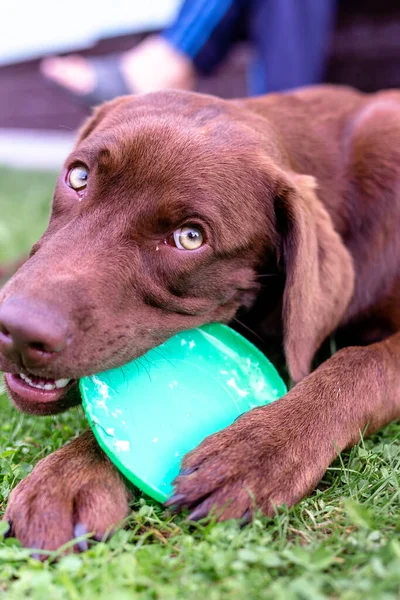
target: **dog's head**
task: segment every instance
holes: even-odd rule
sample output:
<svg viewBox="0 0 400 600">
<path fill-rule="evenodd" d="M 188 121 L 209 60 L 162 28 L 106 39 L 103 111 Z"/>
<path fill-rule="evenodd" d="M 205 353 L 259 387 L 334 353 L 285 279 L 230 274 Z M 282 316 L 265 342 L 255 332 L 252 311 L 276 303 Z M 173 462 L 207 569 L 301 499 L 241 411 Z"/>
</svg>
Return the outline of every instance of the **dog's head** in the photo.
<svg viewBox="0 0 400 600">
<path fill-rule="evenodd" d="M 342 317 L 352 291 L 352 263 L 315 193 L 313 179 L 291 173 L 289 160 L 269 123 L 233 103 L 189 93 L 167 92 L 142 96 L 121 98 L 100 107 L 82 129 L 76 147 L 68 158 L 58 180 L 48 229 L 32 250 L 31 257 L 0 292 L 0 369 L 4 370 L 11 397 L 20 409 L 38 414 L 56 413 L 79 401 L 75 382 L 80 377 L 124 364 L 178 332 L 210 322 L 228 322 L 240 307 L 252 304 L 258 292 L 257 273 L 266 258 L 285 269 L 286 281 L 283 303 L 286 354 L 293 377 L 299 379 L 308 373 L 313 353 Z"/>
</svg>

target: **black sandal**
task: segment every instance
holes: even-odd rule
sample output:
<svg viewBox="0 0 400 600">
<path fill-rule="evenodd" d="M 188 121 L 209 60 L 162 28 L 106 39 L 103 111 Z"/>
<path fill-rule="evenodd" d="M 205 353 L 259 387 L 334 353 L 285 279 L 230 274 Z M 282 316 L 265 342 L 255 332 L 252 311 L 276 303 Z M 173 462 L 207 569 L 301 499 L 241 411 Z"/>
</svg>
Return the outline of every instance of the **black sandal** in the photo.
<svg viewBox="0 0 400 600">
<path fill-rule="evenodd" d="M 113 99 L 119 96 L 131 94 L 132 92 L 128 87 L 120 67 L 120 54 L 112 54 L 107 56 L 95 57 L 86 57 L 86 59 L 94 71 L 96 84 L 94 89 L 90 92 L 85 94 L 81 94 L 74 92 L 67 87 L 51 79 L 45 78 L 60 89 L 66 91 L 87 105 L 91 107 Z"/>
</svg>

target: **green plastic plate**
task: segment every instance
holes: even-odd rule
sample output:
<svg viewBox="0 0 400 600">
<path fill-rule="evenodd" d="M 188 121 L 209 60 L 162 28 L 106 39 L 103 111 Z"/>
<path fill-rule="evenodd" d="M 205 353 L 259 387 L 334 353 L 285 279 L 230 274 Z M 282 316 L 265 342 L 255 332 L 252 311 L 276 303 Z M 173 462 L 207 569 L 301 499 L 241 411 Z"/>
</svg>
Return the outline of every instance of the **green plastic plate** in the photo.
<svg viewBox="0 0 400 600">
<path fill-rule="evenodd" d="M 194 330 L 181 332 L 145 355 L 119 368 L 81 379 L 80 384 L 84 410 L 95 435 L 101 447 L 125 477 L 142 491 L 160 502 L 164 502 L 172 492 L 172 482 L 178 474 L 183 456 L 198 445 L 205 437 L 228 426 L 241 414 L 253 408 L 270 403 L 286 393 L 286 387 L 273 365 L 255 346 L 229 327 L 219 324 L 210 324 Z"/>
</svg>

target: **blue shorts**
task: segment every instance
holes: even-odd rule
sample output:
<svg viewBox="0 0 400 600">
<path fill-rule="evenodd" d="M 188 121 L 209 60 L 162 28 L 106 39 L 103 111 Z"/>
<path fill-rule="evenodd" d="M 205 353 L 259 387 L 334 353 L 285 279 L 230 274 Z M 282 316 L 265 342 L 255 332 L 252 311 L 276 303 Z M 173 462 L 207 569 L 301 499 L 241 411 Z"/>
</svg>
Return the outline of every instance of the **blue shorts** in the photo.
<svg viewBox="0 0 400 600">
<path fill-rule="evenodd" d="M 246 39 L 251 43 L 253 59 L 249 68 L 248 79 L 249 94 L 254 95 L 283 90 L 320 82 L 324 71 L 334 24 L 337 0 L 185 0 L 174 24 L 163 32 L 164 37 L 179 51 L 191 59 L 197 71 L 203 74 L 211 73 L 223 60 L 234 45 L 241 39 Z"/>
</svg>

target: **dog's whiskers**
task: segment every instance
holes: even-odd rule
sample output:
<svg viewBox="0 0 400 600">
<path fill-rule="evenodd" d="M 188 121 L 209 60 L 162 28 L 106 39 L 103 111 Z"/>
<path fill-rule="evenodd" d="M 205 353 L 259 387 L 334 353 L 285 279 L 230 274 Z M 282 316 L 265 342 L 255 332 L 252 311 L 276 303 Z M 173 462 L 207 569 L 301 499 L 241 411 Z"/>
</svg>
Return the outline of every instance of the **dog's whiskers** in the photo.
<svg viewBox="0 0 400 600">
<path fill-rule="evenodd" d="M 239 325 L 245 329 L 250 333 L 256 337 L 260 342 L 264 343 L 264 341 L 259 334 L 258 334 L 253 330 L 245 324 L 242 322 L 236 317 L 235 318 L 234 316 L 233 321 L 236 321 Z"/>
<path fill-rule="evenodd" d="M 148 360 L 148 359 L 143 356 L 140 357 L 136 359 L 137 364 L 141 366 L 143 368 L 147 375 L 151 383 L 152 380 L 148 366 L 145 365 L 143 361 L 146 361 L 148 365 L 152 366 L 151 365 L 151 364 Z"/>
<path fill-rule="evenodd" d="M 156 347 L 151 350 L 153 351 L 160 355 L 162 359 L 166 360 L 171 366 L 175 367 L 175 366 L 172 361 L 167 358 L 160 349 Z"/>
</svg>

